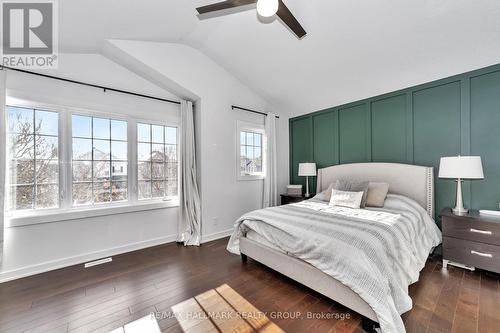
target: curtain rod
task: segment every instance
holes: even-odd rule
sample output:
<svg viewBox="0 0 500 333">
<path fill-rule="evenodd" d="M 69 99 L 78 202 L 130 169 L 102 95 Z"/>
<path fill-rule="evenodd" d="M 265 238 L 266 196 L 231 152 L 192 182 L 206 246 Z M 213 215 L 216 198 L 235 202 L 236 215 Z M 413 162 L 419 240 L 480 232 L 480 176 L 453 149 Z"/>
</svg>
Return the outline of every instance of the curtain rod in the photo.
<svg viewBox="0 0 500 333">
<path fill-rule="evenodd" d="M 246 108 L 241 107 L 233 105 L 231 107 L 234 111 L 234 109 L 238 109 L 241 110 L 258 114 L 266 116 L 269 115 L 263 112 L 253 110 Z M 274 116 L 277 118 L 279 118 L 279 116 L 277 115 Z"/>
<path fill-rule="evenodd" d="M 181 103 L 178 101 L 171 100 L 153 96 L 137 93 L 119 89 L 112 88 L 84 82 L 50 75 L 29 71 L 0 65 L 0 70 L 6 69 L 32 75 L 58 80 L 75 84 L 87 86 L 105 90 L 104 92 L 108 91 L 119 92 L 117 93 L 127 94 L 139 97 L 151 99 L 180 105 Z"/>
</svg>

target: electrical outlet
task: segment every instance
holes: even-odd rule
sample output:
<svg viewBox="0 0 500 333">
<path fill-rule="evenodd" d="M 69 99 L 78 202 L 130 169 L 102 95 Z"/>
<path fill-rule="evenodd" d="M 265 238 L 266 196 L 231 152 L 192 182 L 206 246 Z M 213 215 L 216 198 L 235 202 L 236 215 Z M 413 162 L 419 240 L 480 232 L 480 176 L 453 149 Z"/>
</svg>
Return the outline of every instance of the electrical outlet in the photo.
<svg viewBox="0 0 500 333">
<path fill-rule="evenodd" d="M 216 226 L 218 225 L 218 217 L 213 217 L 212 219 L 213 221 L 213 225 Z"/>
</svg>

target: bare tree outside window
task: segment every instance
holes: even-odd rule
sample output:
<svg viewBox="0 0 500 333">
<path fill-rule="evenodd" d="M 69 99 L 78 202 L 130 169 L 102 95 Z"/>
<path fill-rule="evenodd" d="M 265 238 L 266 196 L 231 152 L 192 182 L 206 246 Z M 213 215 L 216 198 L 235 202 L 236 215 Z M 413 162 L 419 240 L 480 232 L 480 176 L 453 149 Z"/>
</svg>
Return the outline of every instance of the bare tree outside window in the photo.
<svg viewBox="0 0 500 333">
<path fill-rule="evenodd" d="M 138 154 L 138 198 L 141 200 L 159 198 L 169 198 L 178 196 L 178 181 L 177 136 L 177 128 L 173 127 L 139 123 L 137 126 L 137 132 L 138 144 L 137 148 Z"/>
<path fill-rule="evenodd" d="M 73 182 L 73 205 L 87 205 L 128 200 L 128 177 L 127 169 L 128 165 L 127 138 L 127 122 L 118 120 L 78 115 L 72 115 L 72 160 Z"/>
<path fill-rule="evenodd" d="M 59 116 L 57 112 L 17 107 L 6 106 L 8 125 L 7 129 L 8 151 L 8 204 L 9 210 L 55 208 L 59 207 L 59 191 L 58 126 Z"/>
</svg>

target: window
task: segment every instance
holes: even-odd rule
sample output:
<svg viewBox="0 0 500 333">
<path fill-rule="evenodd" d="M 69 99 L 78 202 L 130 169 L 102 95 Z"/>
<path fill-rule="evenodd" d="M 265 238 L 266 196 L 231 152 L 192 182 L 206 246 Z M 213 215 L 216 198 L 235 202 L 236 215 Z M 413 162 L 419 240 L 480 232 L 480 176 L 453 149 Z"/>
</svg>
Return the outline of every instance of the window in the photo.
<svg viewBox="0 0 500 333">
<path fill-rule="evenodd" d="M 7 181 L 8 185 L 8 210 L 16 210 L 54 208 L 59 206 L 59 146 L 58 133 L 59 113 L 35 109 L 6 106 L 7 115 L 8 169 Z"/>
<path fill-rule="evenodd" d="M 128 178 L 127 174 L 128 158 L 127 125 L 126 121 L 78 115 L 72 115 L 72 164 L 73 184 L 72 188 L 73 198 L 73 205 L 87 205 L 128 200 Z"/>
<path fill-rule="evenodd" d="M 137 134 L 138 142 L 137 146 L 138 166 L 138 200 L 160 198 L 169 198 L 178 196 L 178 164 L 177 153 L 178 131 L 176 127 L 164 126 L 151 124 L 137 123 Z"/>
<path fill-rule="evenodd" d="M 238 126 L 239 140 L 238 144 L 239 148 L 238 169 L 238 178 L 243 180 L 246 179 L 262 179 L 264 175 L 264 157 L 263 150 L 265 138 L 263 127 L 257 125 L 244 123 L 240 122 Z"/>
<path fill-rule="evenodd" d="M 34 103 L 11 98 L 6 108 L 6 187 L 6 209 L 10 225 L 25 225 L 78 218 L 177 206 L 179 197 L 178 172 L 179 129 L 176 124 L 152 123 L 137 120 L 132 117 L 80 110 L 65 107 L 45 105 L 41 107 Z"/>
</svg>

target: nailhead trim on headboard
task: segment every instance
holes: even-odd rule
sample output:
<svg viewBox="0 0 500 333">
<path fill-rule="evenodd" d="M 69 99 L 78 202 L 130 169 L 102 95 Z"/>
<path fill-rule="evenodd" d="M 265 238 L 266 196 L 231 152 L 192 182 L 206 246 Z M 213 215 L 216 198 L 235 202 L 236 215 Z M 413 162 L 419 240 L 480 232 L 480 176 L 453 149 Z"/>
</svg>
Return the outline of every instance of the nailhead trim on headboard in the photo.
<svg viewBox="0 0 500 333">
<path fill-rule="evenodd" d="M 427 170 L 427 210 L 428 214 L 432 217 L 434 217 L 434 212 L 433 191 L 433 169 L 434 168 L 430 167 Z"/>
</svg>

